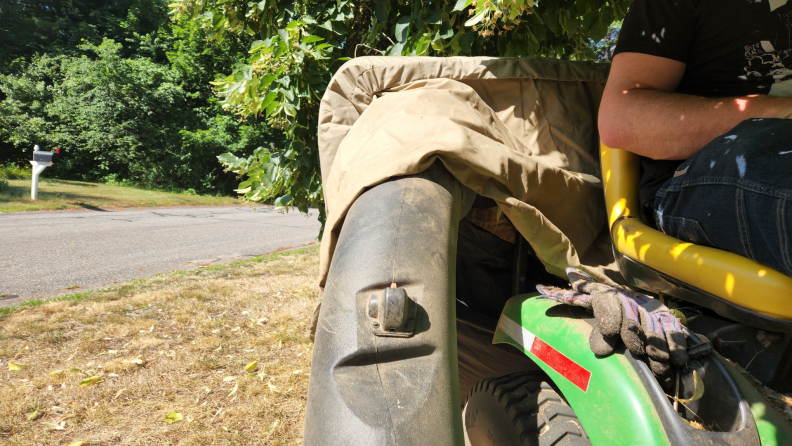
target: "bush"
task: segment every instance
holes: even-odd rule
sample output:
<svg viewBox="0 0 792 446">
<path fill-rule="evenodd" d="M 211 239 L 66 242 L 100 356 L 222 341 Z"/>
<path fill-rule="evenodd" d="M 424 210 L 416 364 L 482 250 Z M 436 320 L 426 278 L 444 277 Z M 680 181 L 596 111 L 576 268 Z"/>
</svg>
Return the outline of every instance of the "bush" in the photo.
<svg viewBox="0 0 792 446">
<path fill-rule="evenodd" d="M 0 193 L 2 193 L 6 192 L 9 188 L 8 180 L 5 178 L 0 178 Z"/>
<path fill-rule="evenodd" d="M 0 165 L 0 178 L 5 179 L 30 179 L 32 176 L 32 172 L 31 168 L 23 168 L 13 164 L 7 165 Z"/>
</svg>

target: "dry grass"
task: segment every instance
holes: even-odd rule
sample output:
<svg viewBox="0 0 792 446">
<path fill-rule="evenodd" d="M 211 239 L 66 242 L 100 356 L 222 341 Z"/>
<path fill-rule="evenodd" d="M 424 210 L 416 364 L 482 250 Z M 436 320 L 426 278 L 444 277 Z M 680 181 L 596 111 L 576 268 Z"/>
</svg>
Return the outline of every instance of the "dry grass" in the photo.
<svg viewBox="0 0 792 446">
<path fill-rule="evenodd" d="M 0 314 L 0 443 L 4 445 L 65 445 L 82 440 L 82 445 L 281 445 L 300 444 L 312 346 L 305 335 L 317 294 L 315 279 L 318 263 L 316 247 L 270 256 L 260 260 L 162 276 L 134 282 L 108 290 L 83 293 L 71 299 L 20 308 Z M 169 412 L 181 413 L 183 420 L 170 424 L 164 420 Z M 80 381 L 100 376 L 101 382 L 81 388 Z M 244 366 L 258 360 L 255 373 L 247 373 Z M 12 362 L 27 366 L 15 372 Z"/>
</svg>

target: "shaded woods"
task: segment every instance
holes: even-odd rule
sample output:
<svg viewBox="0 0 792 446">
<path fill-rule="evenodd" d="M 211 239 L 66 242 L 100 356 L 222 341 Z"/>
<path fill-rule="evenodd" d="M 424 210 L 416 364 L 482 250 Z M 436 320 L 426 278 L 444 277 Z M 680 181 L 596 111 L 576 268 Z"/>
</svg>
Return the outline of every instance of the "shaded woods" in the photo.
<svg viewBox="0 0 792 446">
<path fill-rule="evenodd" d="M 47 150 L 60 148 L 63 159 L 46 173 L 61 178 L 191 190 L 200 193 L 232 194 L 238 182 L 233 174 L 225 173 L 216 156 L 227 151 L 242 156 L 252 153 L 257 147 L 281 143 L 282 137 L 262 120 L 251 119 L 243 120 L 223 110 L 210 85 L 217 74 L 229 71 L 237 60 L 244 60 L 250 43 L 245 37 L 210 42 L 197 21 L 187 18 L 172 22 L 165 2 L 158 0 L 72 0 L 19 1 L 0 0 L 0 164 L 25 164 L 35 143 Z"/>
</svg>

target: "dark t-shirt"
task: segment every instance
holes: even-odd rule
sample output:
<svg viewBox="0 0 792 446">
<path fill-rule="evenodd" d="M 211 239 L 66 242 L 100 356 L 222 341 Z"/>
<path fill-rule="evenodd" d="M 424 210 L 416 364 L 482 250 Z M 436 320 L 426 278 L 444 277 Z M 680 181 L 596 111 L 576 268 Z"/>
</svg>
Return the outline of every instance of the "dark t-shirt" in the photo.
<svg viewBox="0 0 792 446">
<path fill-rule="evenodd" d="M 630 52 L 641 53 L 672 59 L 686 63 L 686 70 L 676 92 L 708 97 L 739 96 L 753 94 L 768 94 L 776 96 L 792 96 L 792 0 L 635 0 L 625 18 L 614 53 Z M 640 199 L 642 204 L 653 200 L 655 194 L 662 184 L 671 177 L 681 161 L 660 161 L 643 158 L 640 185 Z"/>
</svg>

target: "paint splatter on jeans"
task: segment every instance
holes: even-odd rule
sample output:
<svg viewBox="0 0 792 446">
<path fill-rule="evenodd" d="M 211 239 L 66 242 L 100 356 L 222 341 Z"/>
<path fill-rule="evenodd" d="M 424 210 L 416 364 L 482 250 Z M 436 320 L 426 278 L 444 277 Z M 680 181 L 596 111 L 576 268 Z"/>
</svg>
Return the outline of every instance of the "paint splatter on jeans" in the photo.
<svg viewBox="0 0 792 446">
<path fill-rule="evenodd" d="M 675 175 L 661 187 L 655 197 L 654 211 L 656 226 L 667 234 L 687 242 L 718 248 L 745 256 L 792 277 L 792 147 L 792 120 L 774 119 L 751 119 L 742 122 L 729 132 L 717 138 L 679 166 Z"/>
</svg>

